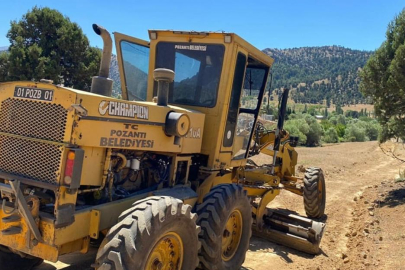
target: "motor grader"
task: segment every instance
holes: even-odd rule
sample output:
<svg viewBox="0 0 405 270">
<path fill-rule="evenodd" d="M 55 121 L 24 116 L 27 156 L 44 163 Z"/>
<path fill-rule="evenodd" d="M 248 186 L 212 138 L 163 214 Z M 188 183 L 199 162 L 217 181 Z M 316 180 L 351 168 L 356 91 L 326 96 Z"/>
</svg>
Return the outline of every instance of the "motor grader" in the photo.
<svg viewBox="0 0 405 270">
<path fill-rule="evenodd" d="M 149 30 L 150 43 L 114 32 L 123 99 L 112 97 L 112 81 L 109 76 L 112 47 L 111 35 L 102 27 L 93 24 L 94 31 L 104 39 L 104 46 L 99 75 L 93 78 L 90 92 L 54 85 L 48 79 L 40 82 L 24 81 L 0 83 L 0 186 L 2 205 L 0 212 L 0 269 L 30 269 L 45 260 L 56 262 L 61 255 L 76 252 L 87 253 L 91 244 L 99 246 L 94 267 L 98 269 L 163 269 L 167 270 L 214 269 L 238 270 L 244 261 L 252 232 L 256 235 L 313 254 L 318 253 L 325 224 L 267 206 L 283 189 L 303 196 L 307 217 L 320 219 L 325 209 L 325 184 L 322 169 L 309 168 L 302 179 L 295 176 L 297 153 L 294 148 L 297 140 L 282 129 L 289 90 L 284 90 L 281 103 L 277 128 L 268 130 L 259 120 L 262 99 L 266 92 L 273 59 L 233 33 Z M 261 154 L 269 162 L 259 166 L 249 158 Z"/>
</svg>

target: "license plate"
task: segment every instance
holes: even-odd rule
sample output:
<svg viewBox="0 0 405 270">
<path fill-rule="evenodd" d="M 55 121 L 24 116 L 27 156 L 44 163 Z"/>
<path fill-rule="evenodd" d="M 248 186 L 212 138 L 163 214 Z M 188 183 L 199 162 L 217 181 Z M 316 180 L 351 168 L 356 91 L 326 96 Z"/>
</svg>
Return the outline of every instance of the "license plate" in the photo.
<svg viewBox="0 0 405 270">
<path fill-rule="evenodd" d="M 14 96 L 15 97 L 28 99 L 46 101 L 53 101 L 53 90 L 49 90 L 33 88 L 23 87 L 17 87 L 19 86 L 15 87 Z"/>
</svg>

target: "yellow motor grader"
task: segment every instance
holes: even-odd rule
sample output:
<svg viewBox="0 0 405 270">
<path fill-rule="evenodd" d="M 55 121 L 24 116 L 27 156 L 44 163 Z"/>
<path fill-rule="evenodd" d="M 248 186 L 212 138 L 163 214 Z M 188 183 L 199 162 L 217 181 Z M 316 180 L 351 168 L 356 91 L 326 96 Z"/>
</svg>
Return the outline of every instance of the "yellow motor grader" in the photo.
<svg viewBox="0 0 405 270">
<path fill-rule="evenodd" d="M 273 59 L 233 33 L 149 30 L 150 43 L 115 32 L 115 41 L 122 88 L 122 100 L 112 97 L 112 81 L 109 76 L 112 47 L 111 35 L 102 27 L 93 24 L 93 30 L 105 40 L 99 76 L 93 77 L 91 93 L 56 85 L 49 81 L 21 81 L 0 83 L 0 189 L 1 193 L 0 228 L 0 269 L 30 269 L 45 260 L 56 262 L 61 255 L 79 251 L 86 254 L 91 243 L 100 245 L 94 265 L 95 269 L 137 269 L 142 270 L 239 269 L 244 261 L 252 233 L 312 254 L 317 254 L 325 225 L 308 218 L 321 218 L 325 209 L 325 183 L 322 169 L 308 168 L 303 179 L 295 176 L 297 153 L 294 148 L 298 138 L 291 137 L 283 128 L 288 90 L 283 93 L 276 130 L 268 130 L 258 121 L 260 109 Z M 303 197 L 307 218 L 267 207 L 283 188 Z M 267 156 L 269 163 L 259 166 L 248 158 L 258 154 Z"/>
</svg>

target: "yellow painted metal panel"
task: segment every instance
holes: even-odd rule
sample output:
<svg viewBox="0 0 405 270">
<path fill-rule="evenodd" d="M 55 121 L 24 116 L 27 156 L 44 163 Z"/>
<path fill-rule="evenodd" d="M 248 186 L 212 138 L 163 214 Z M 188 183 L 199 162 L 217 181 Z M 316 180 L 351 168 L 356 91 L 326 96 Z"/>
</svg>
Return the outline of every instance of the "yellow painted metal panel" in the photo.
<svg viewBox="0 0 405 270">
<path fill-rule="evenodd" d="M 44 243 L 38 243 L 35 245 L 33 236 L 23 218 L 18 222 L 8 223 L 0 222 L 0 231 L 11 227 L 12 226 L 17 226 L 21 228 L 21 233 L 13 235 L 0 235 L 0 244 L 30 255 L 42 258 L 51 261 L 56 262 L 58 257 L 58 248 L 53 245 L 53 233 L 54 231 L 53 224 L 44 221 L 40 221 L 39 225 L 39 229 L 42 235 Z M 7 216 L 1 209 L 0 211 L 0 219 Z"/>
<path fill-rule="evenodd" d="M 79 145 L 84 146 L 127 149 L 178 153 L 179 152 L 187 153 L 200 152 L 203 133 L 204 121 L 204 115 L 198 112 L 193 111 L 173 106 L 157 106 L 156 103 L 148 102 L 124 101 L 106 97 L 89 95 L 88 93 L 82 93 L 77 96 L 81 101 L 82 106 L 88 111 L 87 116 L 83 116 L 76 124 L 74 131 L 73 138 L 74 142 Z M 191 127 L 200 133 L 187 135 L 187 138 L 181 138 L 179 144 L 175 144 L 175 140 L 174 136 L 167 136 L 164 131 L 164 127 L 167 114 L 172 111 L 183 113 L 188 115 L 191 121 Z"/>
<path fill-rule="evenodd" d="M 81 185 L 85 185 L 100 186 L 102 182 L 103 169 L 106 156 L 106 149 L 97 147 L 81 147 L 84 151 L 83 168 L 81 176 Z"/>
<path fill-rule="evenodd" d="M 100 211 L 96 210 L 91 210 L 90 215 L 90 229 L 89 234 L 91 238 L 96 239 L 97 239 L 99 235 L 100 215 L 101 214 Z"/>
</svg>

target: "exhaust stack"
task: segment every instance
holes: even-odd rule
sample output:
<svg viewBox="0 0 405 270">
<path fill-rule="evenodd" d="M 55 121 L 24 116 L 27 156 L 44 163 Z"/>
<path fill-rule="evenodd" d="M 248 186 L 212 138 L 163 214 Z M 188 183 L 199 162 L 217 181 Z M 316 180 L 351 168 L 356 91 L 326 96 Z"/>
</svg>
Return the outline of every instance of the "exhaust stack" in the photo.
<svg viewBox="0 0 405 270">
<path fill-rule="evenodd" d="M 92 78 L 91 92 L 93 93 L 111 97 L 112 93 L 113 80 L 109 78 L 109 71 L 111 59 L 112 49 L 112 40 L 109 32 L 103 27 L 96 24 L 93 24 L 92 26 L 95 33 L 101 36 L 103 40 L 104 45 L 103 46 L 103 51 L 100 66 L 99 75 Z"/>
<path fill-rule="evenodd" d="M 153 77 L 154 75 L 154 80 L 158 82 L 157 101 L 157 105 L 162 106 L 167 106 L 168 102 L 169 89 L 169 85 L 174 79 L 175 75 L 174 71 L 173 71 L 169 69 L 159 68 L 154 70 Z"/>
</svg>

